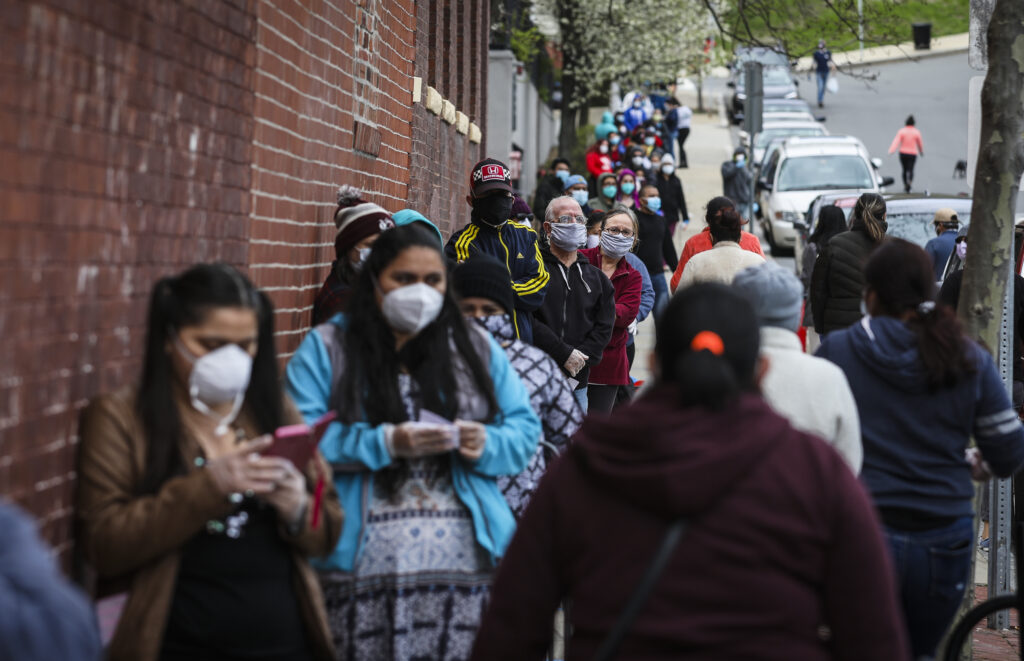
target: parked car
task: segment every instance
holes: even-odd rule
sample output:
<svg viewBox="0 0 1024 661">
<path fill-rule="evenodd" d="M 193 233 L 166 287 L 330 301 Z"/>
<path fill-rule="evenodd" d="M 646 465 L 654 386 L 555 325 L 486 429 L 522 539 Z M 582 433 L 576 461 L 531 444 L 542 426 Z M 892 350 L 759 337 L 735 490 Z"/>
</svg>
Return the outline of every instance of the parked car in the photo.
<svg viewBox="0 0 1024 661">
<path fill-rule="evenodd" d="M 865 192 L 881 192 L 883 187 L 893 183 L 893 178 L 879 176 L 876 171 L 880 161 L 873 162 L 861 141 L 851 136 L 822 136 L 818 137 L 793 137 L 785 139 L 762 169 L 761 176 L 755 184 L 762 216 L 760 222 L 768 242 L 774 251 L 794 249 L 796 242 L 796 231 L 793 224 L 803 222 L 805 213 L 813 199 L 827 192 L 845 192 L 855 196 Z"/>
<path fill-rule="evenodd" d="M 807 137 L 828 135 L 828 131 L 819 123 L 812 119 L 799 121 L 777 121 L 766 117 L 763 123 L 762 130 L 754 136 L 751 156 L 752 162 L 755 167 L 762 162 L 765 155 L 767 145 L 774 139 L 783 139 L 788 137 L 801 136 Z M 747 147 L 751 141 L 747 132 L 740 131 L 740 144 Z"/>
<path fill-rule="evenodd" d="M 762 68 L 763 93 L 765 99 L 777 98 L 788 99 L 794 99 L 798 98 L 797 84 L 787 68 L 772 66 Z M 733 121 L 738 122 L 742 119 L 746 97 L 745 82 L 745 76 L 742 71 L 727 84 L 735 89 L 730 106 Z"/>
<path fill-rule="evenodd" d="M 807 102 L 798 98 L 765 98 L 763 104 L 763 113 L 790 112 L 802 112 L 813 115 L 813 110 Z"/>
</svg>

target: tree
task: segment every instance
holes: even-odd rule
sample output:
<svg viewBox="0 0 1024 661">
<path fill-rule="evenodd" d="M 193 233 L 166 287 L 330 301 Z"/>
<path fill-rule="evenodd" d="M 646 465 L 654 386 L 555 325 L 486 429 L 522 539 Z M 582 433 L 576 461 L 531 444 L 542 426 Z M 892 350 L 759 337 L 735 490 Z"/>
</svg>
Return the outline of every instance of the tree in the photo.
<svg viewBox="0 0 1024 661">
<path fill-rule="evenodd" d="M 640 85 L 648 81 L 674 81 L 694 51 L 699 51 L 706 32 L 707 12 L 699 3 L 687 0 L 534 0 L 532 13 L 540 29 L 559 46 L 562 62 L 562 109 L 559 150 L 569 154 L 577 139 L 577 128 L 584 119 L 590 99 L 606 95 L 612 81 L 626 88 Z"/>
</svg>

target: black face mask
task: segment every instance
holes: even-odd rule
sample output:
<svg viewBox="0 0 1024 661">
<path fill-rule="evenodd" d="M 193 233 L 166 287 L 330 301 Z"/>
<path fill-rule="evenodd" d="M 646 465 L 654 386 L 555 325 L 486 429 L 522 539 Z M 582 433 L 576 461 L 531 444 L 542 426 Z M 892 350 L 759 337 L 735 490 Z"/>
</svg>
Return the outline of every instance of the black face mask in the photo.
<svg viewBox="0 0 1024 661">
<path fill-rule="evenodd" d="M 511 213 L 514 200 L 511 196 L 497 194 L 475 199 L 473 201 L 473 217 L 478 219 L 487 224 L 493 226 L 497 226 L 508 221 L 511 217 Z"/>
</svg>

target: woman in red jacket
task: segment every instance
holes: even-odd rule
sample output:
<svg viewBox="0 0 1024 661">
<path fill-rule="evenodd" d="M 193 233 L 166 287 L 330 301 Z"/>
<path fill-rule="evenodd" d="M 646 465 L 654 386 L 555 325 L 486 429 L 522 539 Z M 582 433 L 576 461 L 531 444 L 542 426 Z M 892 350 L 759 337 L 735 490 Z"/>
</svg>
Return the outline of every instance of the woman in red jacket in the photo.
<svg viewBox="0 0 1024 661">
<path fill-rule="evenodd" d="M 551 618 L 561 600 L 572 601 L 566 661 L 599 659 L 745 659 L 750 661 L 909 660 L 910 651 L 903 628 L 892 569 L 874 509 L 863 487 L 836 451 L 816 437 L 797 431 L 770 409 L 758 392 L 759 329 L 751 305 L 739 291 L 722 284 L 697 284 L 674 296 L 659 323 L 654 363 L 657 379 L 650 391 L 626 409 L 586 421 L 566 453 L 549 467 L 502 561 L 471 660 L 540 661 L 552 636 Z M 634 620 L 625 629 L 615 657 L 594 654 L 607 641 L 656 554 L 665 549 L 666 532 L 687 525 L 674 547 L 669 544 L 665 563 Z"/>
<path fill-rule="evenodd" d="M 923 144 L 920 131 L 916 128 L 914 116 L 910 115 L 906 120 L 904 127 L 898 131 L 889 149 L 889 155 L 899 150 L 899 157 L 902 169 L 902 178 L 906 193 L 910 193 L 913 179 L 913 172 L 917 156 L 923 156 Z"/>
<path fill-rule="evenodd" d="M 618 387 L 629 384 L 629 369 L 626 347 L 628 336 L 628 328 L 637 316 L 640 304 L 642 281 L 640 273 L 630 265 L 624 256 L 634 248 L 638 239 L 638 223 L 632 212 L 626 209 L 618 208 L 609 212 L 602 223 L 599 247 L 579 251 L 591 264 L 598 265 L 604 274 L 611 280 L 614 290 L 616 316 L 611 338 L 603 353 L 601 362 L 591 369 L 588 390 L 588 411 L 610 412 L 614 404 Z"/>
</svg>

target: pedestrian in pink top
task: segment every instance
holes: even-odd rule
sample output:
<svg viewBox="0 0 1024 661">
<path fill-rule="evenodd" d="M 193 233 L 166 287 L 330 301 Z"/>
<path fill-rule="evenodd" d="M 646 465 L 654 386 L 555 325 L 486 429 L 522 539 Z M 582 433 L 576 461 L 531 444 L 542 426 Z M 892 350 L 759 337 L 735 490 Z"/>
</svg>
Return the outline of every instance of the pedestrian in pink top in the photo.
<svg viewBox="0 0 1024 661">
<path fill-rule="evenodd" d="M 913 179 L 913 171 L 916 159 L 919 154 L 923 157 L 923 144 L 920 131 L 915 128 L 915 118 L 911 115 L 906 118 L 905 126 L 898 131 L 889 149 L 889 154 L 894 153 L 898 148 L 900 161 L 902 168 L 902 177 L 906 193 L 910 193 Z"/>
</svg>

